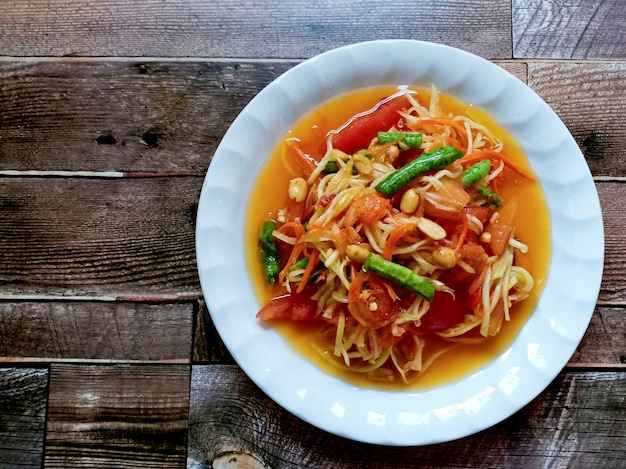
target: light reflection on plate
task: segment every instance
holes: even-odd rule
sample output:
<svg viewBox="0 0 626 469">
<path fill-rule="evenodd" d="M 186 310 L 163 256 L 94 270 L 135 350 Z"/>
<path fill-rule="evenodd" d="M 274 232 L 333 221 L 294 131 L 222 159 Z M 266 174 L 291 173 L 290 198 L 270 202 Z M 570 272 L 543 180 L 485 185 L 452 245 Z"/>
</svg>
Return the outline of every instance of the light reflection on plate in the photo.
<svg viewBox="0 0 626 469">
<path fill-rule="evenodd" d="M 326 52 L 294 67 L 262 90 L 239 115 L 224 137 L 212 160 L 202 191 L 198 209 L 196 239 L 197 257 L 200 280 L 213 322 L 226 346 L 243 371 L 275 402 L 302 419 L 326 431 L 359 441 L 388 445 L 420 445 L 459 439 L 501 422 L 539 395 L 569 360 L 583 336 L 594 310 L 602 275 L 604 248 L 603 227 L 598 197 L 587 164 L 568 130 L 548 105 L 519 80 L 492 63 L 461 50 L 437 44 L 405 40 L 363 42 Z M 259 307 L 246 272 L 244 230 L 248 198 L 260 169 L 278 141 L 300 117 L 328 99 L 354 89 L 384 84 L 434 86 L 468 103 L 484 108 L 521 143 L 546 195 L 552 226 L 552 257 L 546 284 L 536 309 L 513 343 L 487 366 L 465 378 L 433 389 L 394 392 L 358 388 L 321 371 L 288 347 L 276 331 L 263 326 L 255 317 Z"/>
</svg>

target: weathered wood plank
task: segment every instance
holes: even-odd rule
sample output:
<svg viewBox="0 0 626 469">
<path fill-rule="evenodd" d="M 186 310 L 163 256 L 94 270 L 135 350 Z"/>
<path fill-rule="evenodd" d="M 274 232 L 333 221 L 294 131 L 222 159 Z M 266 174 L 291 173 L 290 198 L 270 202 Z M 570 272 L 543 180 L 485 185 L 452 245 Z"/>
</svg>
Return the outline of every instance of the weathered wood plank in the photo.
<svg viewBox="0 0 626 469">
<path fill-rule="evenodd" d="M 39 468 L 42 464 L 47 395 L 48 375 L 48 369 L 10 368 L 0 368 L 0 466 L 8 468 Z"/>
<path fill-rule="evenodd" d="M 139 172 L 205 172 L 221 138 L 242 108 L 265 86 L 296 63 L 212 62 L 118 62 L 111 61 L 83 62 L 39 62 L 18 61 L 0 63 L 0 170 L 95 171 Z M 524 63 L 502 61 L 497 63 L 521 79 L 526 81 L 526 67 Z"/>
<path fill-rule="evenodd" d="M 623 143 L 626 139 L 626 62 L 578 63 L 564 62 L 528 63 L 528 84 L 536 92 L 551 106 L 567 126 L 583 152 L 594 176 L 626 176 L 626 160 L 623 156 Z"/>
<path fill-rule="evenodd" d="M 622 467 L 624 454 L 623 442 L 626 437 L 626 413 L 624 403 L 626 376 L 619 372 L 564 372 L 537 398 L 526 407 L 499 425 L 473 436 L 440 445 L 404 448 L 366 445 L 334 437 L 303 422 L 280 408 L 259 391 L 236 366 L 193 366 L 190 405 L 188 468 L 199 469 L 210 468 L 213 461 L 222 454 L 235 453 L 251 455 L 266 467 L 277 469 L 302 467 L 329 468 L 396 468 L 413 467 L 418 460 L 420 467 Z"/>
<path fill-rule="evenodd" d="M 114 361 L 189 362 L 192 342 L 193 304 L 189 303 L 183 304 L 145 304 L 90 302 L 20 302 L 16 303 L 2 302 L 0 306 L 0 362 L 23 361 L 31 362 L 42 361 L 87 360 Z"/>
<path fill-rule="evenodd" d="M 193 355 L 193 363 L 203 362 L 218 363 L 226 363 L 233 364 L 234 361 L 221 339 L 213 323 L 204 300 L 200 300 L 198 304 L 194 334 Z"/>
<path fill-rule="evenodd" d="M 525 83 L 527 83 L 527 63 L 520 61 L 492 61 L 513 75 Z"/>
<path fill-rule="evenodd" d="M 621 0 L 575 0 L 566 2 L 555 0 L 512 0 L 514 58 L 595 59 L 621 59 L 626 58 L 626 43 L 624 39 L 624 26 L 626 22 L 626 4 Z"/>
<path fill-rule="evenodd" d="M 0 285 L 4 298 L 17 295 L 90 296 L 124 299 L 177 299 L 200 296 L 200 288 L 196 270 L 194 229 L 196 210 L 202 179 L 197 177 L 93 179 L 87 178 L 27 178 L 0 178 L 0 212 L 3 218 L 0 227 Z"/>
<path fill-rule="evenodd" d="M 223 134 L 245 104 L 268 83 L 293 65 L 289 63 L 259 64 L 255 63 L 185 62 L 106 62 L 0 62 L 0 123 L 0 168 L 15 170 L 61 170 L 175 172 L 204 172 Z"/>
<path fill-rule="evenodd" d="M 604 273 L 599 298 L 599 302 L 616 302 L 623 303 L 626 299 L 626 286 L 624 282 L 624 272 L 626 272 L 626 253 L 624 249 L 624 238 L 626 234 L 626 184 L 616 182 L 598 183 L 597 186 L 604 219 L 605 242 Z"/>
<path fill-rule="evenodd" d="M 81 365 L 51 365 L 47 427 L 45 446 L 45 468 L 99 467 L 106 468 L 136 467 L 153 468 L 181 468 L 185 466 L 187 435 L 190 367 L 177 365 L 140 366 L 136 365 L 89 366 Z"/>
<path fill-rule="evenodd" d="M 161 2 L 154 0 L 135 2 L 116 0 L 103 4 L 88 0 L 71 2 L 34 0 L 27 2 L 13 0 L 0 2 L 0 54 L 18 56 L 129 56 L 306 58 L 328 49 L 359 41 L 389 38 L 409 38 L 441 42 L 468 49 L 488 58 L 510 58 L 512 53 L 511 36 L 511 6 L 509 0 L 483 0 L 480 9 L 471 3 L 448 0 L 418 2 L 403 0 L 391 3 L 383 0 L 373 0 L 353 2 L 348 0 L 327 0 L 314 3 L 298 0 L 287 2 L 276 0 L 246 3 L 243 10 L 240 2 L 230 0 Z"/>
<path fill-rule="evenodd" d="M 625 367 L 626 363 L 626 310 L 622 307 L 611 307 L 597 306 L 586 332 L 577 349 L 570 360 L 569 365 L 583 367 L 602 366 Z"/>
</svg>

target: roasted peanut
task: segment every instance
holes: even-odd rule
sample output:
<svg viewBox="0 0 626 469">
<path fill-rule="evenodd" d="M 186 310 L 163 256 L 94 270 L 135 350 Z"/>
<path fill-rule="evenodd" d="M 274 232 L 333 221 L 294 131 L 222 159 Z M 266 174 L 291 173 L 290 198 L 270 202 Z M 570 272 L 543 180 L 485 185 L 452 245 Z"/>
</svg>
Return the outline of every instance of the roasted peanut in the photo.
<svg viewBox="0 0 626 469">
<path fill-rule="evenodd" d="M 308 190 L 308 185 L 306 181 L 302 178 L 298 177 L 291 180 L 289 185 L 288 192 L 289 197 L 296 202 L 303 202 L 307 196 Z"/>
</svg>

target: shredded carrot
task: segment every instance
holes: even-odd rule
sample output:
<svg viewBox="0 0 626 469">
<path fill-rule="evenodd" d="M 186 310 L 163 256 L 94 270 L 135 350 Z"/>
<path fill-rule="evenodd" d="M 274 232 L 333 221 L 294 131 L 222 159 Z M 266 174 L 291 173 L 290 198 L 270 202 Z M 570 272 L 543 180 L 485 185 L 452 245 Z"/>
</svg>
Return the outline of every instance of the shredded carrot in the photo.
<svg viewBox="0 0 626 469">
<path fill-rule="evenodd" d="M 479 150 L 464 156 L 455 162 L 462 165 L 476 162 L 481 160 L 488 159 L 494 163 L 498 163 L 501 161 L 506 165 L 504 166 L 521 176 L 533 180 L 534 178 L 529 175 L 515 164 L 501 154 L 494 150 L 486 149 L 482 150 Z"/>
<path fill-rule="evenodd" d="M 416 123 L 411 125 L 411 127 L 420 127 L 420 124 L 429 125 L 444 125 L 452 127 L 456 132 L 461 139 L 465 140 L 459 142 L 462 146 L 461 150 L 466 151 L 469 140 L 469 137 L 464 127 L 454 120 L 441 118 L 426 118 L 424 119 L 419 119 Z"/>
<path fill-rule="evenodd" d="M 464 242 L 468 232 L 469 226 L 468 218 L 465 210 L 462 210 L 461 213 L 462 228 L 455 248 L 456 253 L 460 252 L 462 246 Z"/>
<path fill-rule="evenodd" d="M 293 248 L 289 257 L 284 267 L 279 273 L 279 282 L 283 282 L 292 265 L 298 260 L 299 256 L 306 244 L 305 242 L 299 242 L 299 240 L 304 233 L 304 228 L 298 220 L 290 222 L 284 224 L 276 230 L 286 235 L 289 230 L 293 230 L 293 235 L 296 239 L 296 243 Z"/>
<path fill-rule="evenodd" d="M 390 297 L 393 301 L 397 301 L 401 298 L 398 296 L 390 282 L 384 282 L 383 284 L 387 291 Z"/>
<path fill-rule="evenodd" d="M 296 161 L 298 165 L 303 172 L 305 178 L 308 178 L 315 170 L 317 166 L 316 160 L 312 157 L 304 152 L 300 146 L 300 141 L 296 138 L 287 138 L 287 144 L 290 149 L 292 149 L 297 157 Z"/>
<path fill-rule="evenodd" d="M 308 256 L 308 262 L 304 272 L 300 281 L 297 288 L 296 292 L 298 293 L 302 292 L 306 285 L 314 269 L 317 265 L 319 261 L 319 251 L 314 248 L 310 256 Z"/>
<path fill-rule="evenodd" d="M 402 239 L 410 243 L 416 243 L 422 240 L 417 236 L 413 236 L 406 234 Z"/>
<path fill-rule="evenodd" d="M 449 139 L 449 144 L 452 145 L 459 150 L 463 152 L 465 152 L 466 149 L 458 139 L 451 137 Z"/>
<path fill-rule="evenodd" d="M 468 288 L 468 293 L 473 294 L 477 292 L 480 287 L 481 287 L 485 277 L 488 268 L 488 264 L 487 263 L 480 273 L 472 282 Z"/>
<path fill-rule="evenodd" d="M 296 220 L 285 223 L 276 229 L 277 231 L 285 235 L 289 229 L 293 229 L 293 236 L 298 240 L 304 233 L 304 228 L 300 221 Z"/>
<path fill-rule="evenodd" d="M 305 242 L 297 242 L 292 250 L 288 260 L 283 268 L 279 273 L 279 280 L 281 284 L 286 277 L 289 271 L 293 265 L 298 259 L 304 248 L 306 244 Z"/>
<path fill-rule="evenodd" d="M 395 228 L 391 233 L 386 241 L 383 253 L 383 258 L 388 261 L 392 260 L 393 250 L 400 239 L 406 234 L 414 228 L 414 226 L 409 224 L 402 224 Z"/>
</svg>

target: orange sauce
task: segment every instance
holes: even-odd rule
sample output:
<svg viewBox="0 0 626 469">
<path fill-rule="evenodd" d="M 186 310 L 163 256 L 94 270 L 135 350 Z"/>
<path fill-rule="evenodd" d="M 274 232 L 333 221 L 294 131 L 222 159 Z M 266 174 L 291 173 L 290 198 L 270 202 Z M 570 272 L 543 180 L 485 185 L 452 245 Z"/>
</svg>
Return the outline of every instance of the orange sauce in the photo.
<svg viewBox="0 0 626 469">
<path fill-rule="evenodd" d="M 534 310 L 546 279 L 551 250 L 549 214 L 543 193 L 538 183 L 521 178 L 514 183 L 500 188 L 500 195 L 506 200 L 516 194 L 519 202 L 515 229 L 516 237 L 528 246 L 528 254 L 516 253 L 516 263 L 529 271 L 536 282 L 529 298 L 512 308 L 510 321 L 504 323 L 499 333 L 478 344 L 460 345 L 442 355 L 410 385 L 401 382 L 383 383 L 369 381 L 362 374 L 346 371 L 331 364 L 318 351 L 322 345 L 315 328 L 309 324 L 275 321 L 272 324 L 293 348 L 324 370 L 356 385 L 389 389 L 423 389 L 459 379 L 476 371 L 490 362 L 512 342 Z M 290 179 L 301 175 L 296 168 L 288 163 L 284 138 L 277 146 L 262 170 L 250 197 L 245 235 L 248 266 L 259 303 L 264 304 L 281 291 L 280 287 L 267 285 L 258 255 L 257 237 L 263 221 L 276 215 L 277 210 L 286 205 L 287 191 Z M 355 91 L 328 101 L 301 119 L 284 137 L 298 137 L 305 152 L 321 157 L 320 148 L 325 148 L 325 137 L 328 131 L 338 128 L 354 115 L 372 107 L 382 99 L 398 91 L 396 86 L 383 86 Z M 533 174 L 521 148 L 511 135 L 494 120 L 485 110 L 468 105 L 451 96 L 441 93 L 439 103 L 441 108 L 456 115 L 465 115 L 488 128 L 504 145 L 503 154 L 528 174 Z M 410 87 L 417 90 L 420 103 L 427 106 L 430 96 L 430 90 L 417 87 Z M 436 348 L 441 345 L 427 343 L 426 347 Z"/>
</svg>

